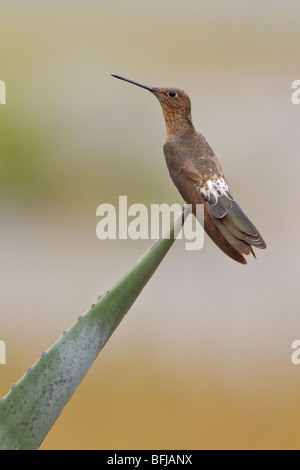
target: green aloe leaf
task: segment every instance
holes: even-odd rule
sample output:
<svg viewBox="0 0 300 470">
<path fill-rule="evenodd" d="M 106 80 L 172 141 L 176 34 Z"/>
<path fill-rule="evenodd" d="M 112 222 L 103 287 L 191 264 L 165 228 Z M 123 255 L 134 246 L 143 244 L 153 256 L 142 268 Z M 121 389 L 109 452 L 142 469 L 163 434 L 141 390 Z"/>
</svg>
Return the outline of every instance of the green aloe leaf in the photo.
<svg viewBox="0 0 300 470">
<path fill-rule="evenodd" d="M 49 350 L 42 354 L 40 358 L 25 374 L 17 384 L 13 385 L 6 397 L 1 400 L 0 407 L 0 450 L 16 449 L 33 450 L 38 448 L 95 360 L 97 356 L 151 277 L 171 247 L 182 226 L 182 216 L 168 230 L 109 291 L 61 337 Z M 185 206 L 183 214 L 185 219 L 190 211 L 189 207 Z"/>
</svg>

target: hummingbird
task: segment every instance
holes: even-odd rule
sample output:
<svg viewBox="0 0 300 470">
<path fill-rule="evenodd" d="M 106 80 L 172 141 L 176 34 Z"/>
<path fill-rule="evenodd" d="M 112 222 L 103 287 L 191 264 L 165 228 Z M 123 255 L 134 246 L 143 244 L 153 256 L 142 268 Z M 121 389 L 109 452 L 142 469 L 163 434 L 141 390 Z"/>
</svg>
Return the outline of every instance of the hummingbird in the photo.
<svg viewBox="0 0 300 470">
<path fill-rule="evenodd" d="M 209 236 L 222 251 L 234 260 L 242 264 L 248 264 L 244 256 L 252 253 L 256 259 L 253 247 L 262 249 L 266 248 L 266 244 L 258 231 L 233 198 L 218 159 L 203 135 L 194 128 L 191 115 L 191 102 L 188 94 L 179 88 L 159 87 L 151 87 L 120 76 L 112 74 L 112 76 L 148 90 L 157 98 L 162 108 L 167 130 L 167 134 L 163 149 L 166 162 L 171 178 L 186 203 L 191 205 L 194 214 L 196 215 L 196 204 L 204 204 L 204 229 Z"/>
</svg>

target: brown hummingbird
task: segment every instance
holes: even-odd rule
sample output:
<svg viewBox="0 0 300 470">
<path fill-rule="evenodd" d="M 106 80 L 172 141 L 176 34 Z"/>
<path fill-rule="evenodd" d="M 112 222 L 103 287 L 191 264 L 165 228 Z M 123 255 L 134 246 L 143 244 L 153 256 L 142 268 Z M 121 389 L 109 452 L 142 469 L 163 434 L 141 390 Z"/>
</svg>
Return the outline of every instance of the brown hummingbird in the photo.
<svg viewBox="0 0 300 470">
<path fill-rule="evenodd" d="M 111 76 L 128 82 L 148 90 L 156 96 L 162 107 L 167 129 L 167 136 L 163 148 L 166 161 L 171 178 L 187 204 L 191 204 L 196 216 L 196 204 L 204 204 L 204 228 L 206 232 L 219 248 L 230 257 L 240 263 L 246 264 L 247 262 L 243 255 L 255 254 L 252 247 L 264 249 L 266 245 L 259 232 L 241 209 L 233 198 L 219 162 L 214 152 L 202 134 L 196 131 L 193 125 L 191 115 L 191 102 L 189 96 L 183 91 L 176 88 L 150 87 L 117 75 Z"/>
</svg>

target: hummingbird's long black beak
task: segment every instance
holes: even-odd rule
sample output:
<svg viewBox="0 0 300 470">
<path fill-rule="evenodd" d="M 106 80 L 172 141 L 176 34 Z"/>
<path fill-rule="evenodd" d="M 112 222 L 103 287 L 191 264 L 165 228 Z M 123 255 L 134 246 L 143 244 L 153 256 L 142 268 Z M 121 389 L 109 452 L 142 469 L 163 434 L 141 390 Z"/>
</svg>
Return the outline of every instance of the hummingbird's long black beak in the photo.
<svg viewBox="0 0 300 470">
<path fill-rule="evenodd" d="M 142 84 L 126 78 L 113 74 L 111 74 L 112 76 L 121 80 L 123 80 L 135 85 L 146 89 L 152 92 L 157 92 L 157 89 L 153 87 L 147 86 Z"/>
</svg>

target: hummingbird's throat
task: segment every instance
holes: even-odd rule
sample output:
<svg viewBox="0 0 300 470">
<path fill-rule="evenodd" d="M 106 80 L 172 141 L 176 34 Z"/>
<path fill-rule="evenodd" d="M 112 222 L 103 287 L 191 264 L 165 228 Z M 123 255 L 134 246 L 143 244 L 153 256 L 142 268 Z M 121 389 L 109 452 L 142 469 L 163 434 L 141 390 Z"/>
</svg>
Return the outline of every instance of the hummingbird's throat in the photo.
<svg viewBox="0 0 300 470">
<path fill-rule="evenodd" d="M 178 137 L 192 131 L 195 132 L 194 125 L 193 127 L 191 115 L 185 112 L 184 113 L 179 111 L 177 112 L 173 110 L 171 111 L 163 107 L 163 112 L 166 124 L 168 137 Z"/>
</svg>

